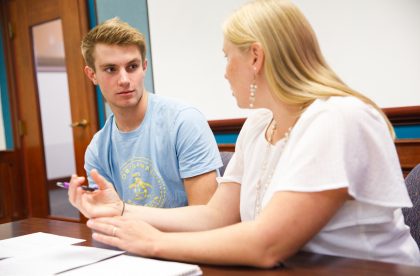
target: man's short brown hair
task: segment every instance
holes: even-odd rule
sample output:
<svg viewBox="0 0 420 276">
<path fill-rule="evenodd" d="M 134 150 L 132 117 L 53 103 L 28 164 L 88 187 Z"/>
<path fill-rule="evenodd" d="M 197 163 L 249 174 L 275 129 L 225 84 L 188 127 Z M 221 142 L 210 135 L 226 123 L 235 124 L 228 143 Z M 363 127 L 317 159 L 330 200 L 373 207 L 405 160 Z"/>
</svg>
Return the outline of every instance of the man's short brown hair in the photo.
<svg viewBox="0 0 420 276">
<path fill-rule="evenodd" d="M 127 23 L 122 21 L 119 18 L 115 17 L 114 18 L 107 20 L 93 28 L 83 39 L 81 45 L 82 54 L 87 65 L 95 71 L 93 54 L 96 44 L 101 43 L 109 45 L 116 45 L 123 46 L 134 45 L 138 47 L 141 55 L 142 60 L 144 63 L 146 52 L 146 48 L 144 35 L 135 28 L 131 26 Z"/>
</svg>

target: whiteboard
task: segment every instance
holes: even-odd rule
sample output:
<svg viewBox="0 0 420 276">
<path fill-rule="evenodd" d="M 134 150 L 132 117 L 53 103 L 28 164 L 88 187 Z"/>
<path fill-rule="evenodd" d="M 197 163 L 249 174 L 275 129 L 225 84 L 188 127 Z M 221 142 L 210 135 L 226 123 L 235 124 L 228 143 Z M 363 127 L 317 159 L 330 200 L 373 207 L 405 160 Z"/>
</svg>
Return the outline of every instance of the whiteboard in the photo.
<svg viewBox="0 0 420 276">
<path fill-rule="evenodd" d="M 318 37 L 321 48 L 328 63 L 349 86 L 373 99 L 380 107 L 392 107 L 420 105 L 420 0 L 349 0 L 345 1 L 329 0 L 295 0 L 312 25 Z M 239 109 L 231 93 L 228 82 L 224 78 L 225 67 L 226 63 L 222 50 L 223 37 L 221 27 L 227 16 L 247 0 L 228 0 L 224 1 L 204 0 L 178 0 L 174 1 L 154 0 L 148 2 L 149 22 L 155 93 L 184 100 L 199 108 L 209 120 L 246 117 L 249 111 Z"/>
</svg>

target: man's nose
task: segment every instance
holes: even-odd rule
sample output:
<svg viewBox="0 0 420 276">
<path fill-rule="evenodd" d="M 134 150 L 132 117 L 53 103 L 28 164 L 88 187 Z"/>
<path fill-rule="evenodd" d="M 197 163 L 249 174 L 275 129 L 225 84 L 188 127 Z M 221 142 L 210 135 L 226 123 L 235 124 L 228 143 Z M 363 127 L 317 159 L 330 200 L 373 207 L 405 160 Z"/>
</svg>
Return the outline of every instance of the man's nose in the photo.
<svg viewBox="0 0 420 276">
<path fill-rule="evenodd" d="M 118 84 L 122 86 L 129 84 L 129 80 L 127 71 L 123 69 L 124 70 L 121 70 L 119 75 Z"/>
</svg>

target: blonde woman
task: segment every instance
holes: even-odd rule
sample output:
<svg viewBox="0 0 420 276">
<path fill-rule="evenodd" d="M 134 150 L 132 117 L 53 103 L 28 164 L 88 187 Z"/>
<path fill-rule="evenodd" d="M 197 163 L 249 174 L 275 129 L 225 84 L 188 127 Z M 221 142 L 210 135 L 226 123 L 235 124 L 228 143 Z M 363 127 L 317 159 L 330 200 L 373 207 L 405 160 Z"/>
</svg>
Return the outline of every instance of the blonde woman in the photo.
<svg viewBox="0 0 420 276">
<path fill-rule="evenodd" d="M 119 216 L 121 202 L 116 198 L 97 200 L 79 189 L 81 206 L 93 217 L 108 216 L 89 220 L 87 225 L 96 231 L 92 236 L 99 241 L 144 256 L 197 263 L 272 267 L 301 250 L 324 254 L 415 265 L 420 265 L 419 250 L 404 221 L 400 207 L 410 207 L 411 203 L 404 182 L 394 144 L 392 126 L 382 112 L 372 101 L 346 86 L 327 65 L 320 51 L 315 35 L 305 17 L 289 0 L 257 0 L 246 4 L 229 17 L 224 26 L 224 50 L 227 62 L 225 75 L 240 107 L 259 109 L 247 119 L 237 141 L 235 153 L 223 176 L 218 179 L 219 187 L 207 205 L 186 207 L 169 210 L 163 210 L 127 205 L 123 216 Z M 112 188 L 99 174 L 93 174 L 101 190 Z"/>
</svg>

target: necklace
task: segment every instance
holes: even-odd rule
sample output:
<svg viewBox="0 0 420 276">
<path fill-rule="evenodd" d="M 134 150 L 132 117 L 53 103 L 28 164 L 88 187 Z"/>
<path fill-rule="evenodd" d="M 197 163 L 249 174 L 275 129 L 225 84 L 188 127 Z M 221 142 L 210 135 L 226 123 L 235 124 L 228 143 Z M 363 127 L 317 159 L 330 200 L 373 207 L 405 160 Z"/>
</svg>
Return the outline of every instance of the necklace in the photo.
<svg viewBox="0 0 420 276">
<path fill-rule="evenodd" d="M 256 195 L 254 211 L 254 219 L 260 214 L 262 206 L 262 200 L 268 187 L 271 183 L 272 177 L 278 161 L 287 143 L 292 127 L 291 127 L 285 132 L 283 140 L 277 153 L 275 162 L 271 162 L 270 170 L 269 167 L 269 161 L 271 154 L 271 148 L 274 136 L 277 129 L 277 124 L 273 118 L 270 122 L 269 127 L 272 123 L 272 126 L 270 134 L 268 137 L 268 141 L 261 170 L 261 176 L 258 181 L 256 187 Z"/>
</svg>

